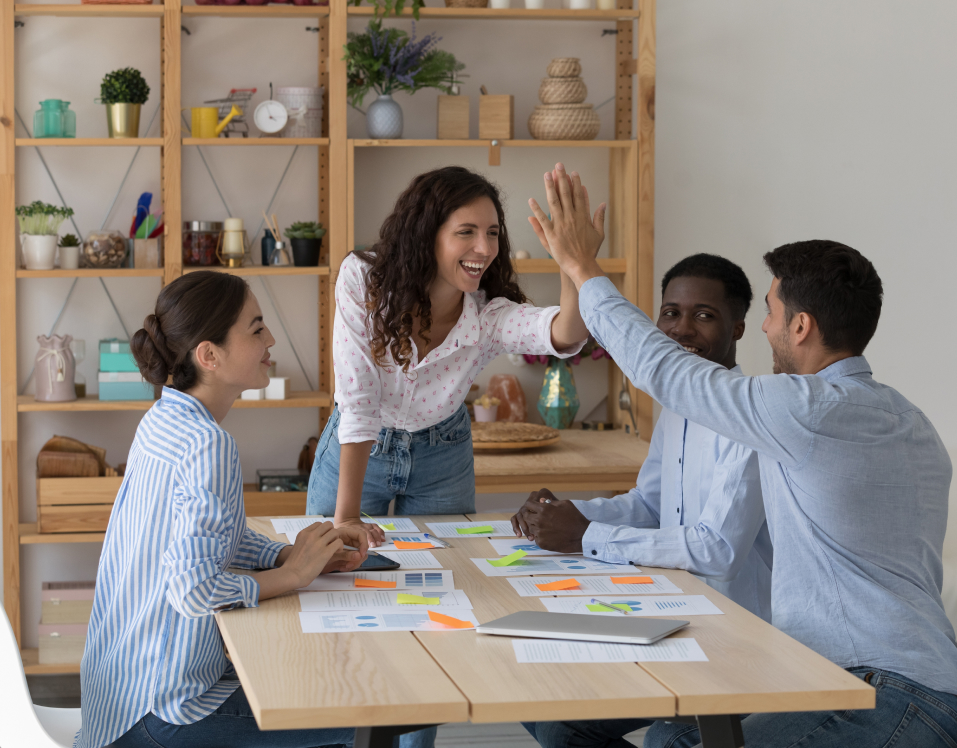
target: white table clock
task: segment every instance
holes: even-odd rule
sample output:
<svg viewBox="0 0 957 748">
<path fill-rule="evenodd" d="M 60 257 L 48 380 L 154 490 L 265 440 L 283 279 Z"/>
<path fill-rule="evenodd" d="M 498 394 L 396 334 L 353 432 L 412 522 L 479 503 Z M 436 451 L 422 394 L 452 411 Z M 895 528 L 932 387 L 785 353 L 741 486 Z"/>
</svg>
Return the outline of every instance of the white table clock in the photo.
<svg viewBox="0 0 957 748">
<path fill-rule="evenodd" d="M 286 107 L 281 103 L 275 100 L 269 99 L 258 104 L 254 112 L 254 122 L 257 128 L 265 135 L 274 135 L 280 132 L 286 125 L 288 121 L 288 113 Z"/>
</svg>

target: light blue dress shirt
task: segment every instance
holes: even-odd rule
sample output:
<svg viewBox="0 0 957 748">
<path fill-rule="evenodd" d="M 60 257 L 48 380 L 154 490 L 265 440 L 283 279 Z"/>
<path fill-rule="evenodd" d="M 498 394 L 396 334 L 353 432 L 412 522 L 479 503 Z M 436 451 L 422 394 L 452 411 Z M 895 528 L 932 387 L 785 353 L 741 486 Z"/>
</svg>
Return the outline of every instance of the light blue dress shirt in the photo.
<svg viewBox="0 0 957 748">
<path fill-rule="evenodd" d="M 946 527 L 952 466 L 942 441 L 925 415 L 895 390 L 875 381 L 864 357 L 845 358 L 814 375 L 740 376 L 690 353 L 659 331 L 648 317 L 622 297 L 607 277 L 587 280 L 580 290 L 580 307 L 587 326 L 632 381 L 666 407 L 758 452 L 768 525 L 774 546 L 772 601 L 774 625 L 842 667 L 871 666 L 897 672 L 931 689 L 957 695 L 957 643 L 941 601 L 943 539 Z"/>
<path fill-rule="evenodd" d="M 148 411 L 139 424 L 107 530 L 97 575 L 94 603 L 81 668 L 82 727 L 76 744 L 81 748 L 100 748 L 124 734 L 149 711 L 170 724 L 193 724 L 217 709 L 240 685 L 225 654 L 223 641 L 212 614 L 221 609 L 258 606 L 260 586 L 252 577 L 227 572 L 226 568 L 271 568 L 284 546 L 246 528 L 241 471 L 236 443 L 198 400 L 184 393 L 165 387 L 161 399 Z"/>
<path fill-rule="evenodd" d="M 607 499 L 573 502 L 590 522 L 582 540 L 584 554 L 607 562 L 685 569 L 702 578 L 705 583 L 765 620 L 771 621 L 771 581 L 772 545 L 766 524 L 757 453 L 664 408 L 653 432 L 647 460 L 643 463 L 636 486 L 626 494 Z M 741 374 L 740 366 L 730 371 Z"/>
</svg>

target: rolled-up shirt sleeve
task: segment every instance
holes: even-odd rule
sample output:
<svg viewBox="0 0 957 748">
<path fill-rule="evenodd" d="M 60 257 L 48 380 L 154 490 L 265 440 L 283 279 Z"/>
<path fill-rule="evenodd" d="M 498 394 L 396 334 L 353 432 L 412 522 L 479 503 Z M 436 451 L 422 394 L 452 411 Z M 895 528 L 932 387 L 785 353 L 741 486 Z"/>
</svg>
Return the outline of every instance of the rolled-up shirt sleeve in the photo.
<svg viewBox="0 0 957 748">
<path fill-rule="evenodd" d="M 490 359 L 502 354 L 552 355 L 561 358 L 569 358 L 580 352 L 588 338 L 561 351 L 554 348 L 551 341 L 551 328 L 553 320 L 561 310 L 560 306 L 544 307 L 536 307 L 530 304 L 519 304 L 502 297 L 496 297 L 484 308 L 481 315 L 482 332 L 490 341 L 486 356 Z"/>
<path fill-rule="evenodd" d="M 285 543 L 275 542 L 260 533 L 246 528 L 244 532 L 238 549 L 232 562 L 233 567 L 249 569 L 269 569 L 275 567 L 278 554 L 288 545 Z"/>
<path fill-rule="evenodd" d="M 376 440 L 382 423 L 381 410 L 382 390 L 378 368 L 372 356 L 368 329 L 366 322 L 368 314 L 365 307 L 365 280 L 359 264 L 363 261 L 351 256 L 342 265 L 335 289 L 336 308 L 334 317 L 333 352 L 337 406 L 341 414 L 337 437 L 341 444 Z"/>
<path fill-rule="evenodd" d="M 192 440 L 178 469 L 177 484 L 173 499 L 173 531 L 171 543 L 163 555 L 167 599 L 173 608 L 185 617 L 196 618 L 239 606 L 254 607 L 258 605 L 260 586 L 253 577 L 226 572 L 236 554 L 233 544 L 235 522 L 243 520 L 229 507 L 242 507 L 242 480 L 235 441 L 226 432 L 210 430 L 199 434 Z"/>
</svg>

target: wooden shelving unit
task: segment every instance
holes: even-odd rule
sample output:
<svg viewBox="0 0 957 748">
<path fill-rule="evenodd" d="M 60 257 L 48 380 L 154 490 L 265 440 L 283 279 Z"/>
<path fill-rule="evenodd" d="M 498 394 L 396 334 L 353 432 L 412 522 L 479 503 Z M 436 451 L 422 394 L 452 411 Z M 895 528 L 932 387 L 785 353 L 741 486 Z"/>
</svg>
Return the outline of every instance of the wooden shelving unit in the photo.
<svg viewBox="0 0 957 748">
<path fill-rule="evenodd" d="M 145 411 L 151 402 L 103 402 L 89 397 L 72 403 L 38 403 L 30 396 L 18 396 L 17 351 L 17 323 L 17 293 L 34 288 L 17 282 L 25 279 L 158 277 L 165 284 L 196 268 L 182 266 L 182 156 L 184 148 L 217 147 L 316 146 L 319 151 L 318 217 L 328 229 L 320 267 L 212 269 L 244 276 L 301 276 L 315 278 L 319 292 L 319 392 L 296 392 L 286 401 L 237 401 L 238 408 L 318 408 L 320 429 L 332 405 L 331 327 L 334 310 L 332 292 L 340 265 L 354 246 L 354 154 L 356 148 L 487 148 L 494 164 L 513 148 L 570 148 L 609 160 L 611 221 L 607 229 L 610 256 L 600 262 L 626 297 L 650 313 L 652 304 L 654 171 L 655 0 L 619 0 L 617 10 L 423 8 L 421 18 L 473 23 L 489 20 L 591 22 L 615 23 L 616 39 L 614 139 L 602 141 L 374 140 L 348 137 L 346 65 L 341 52 L 346 41 L 348 18 L 371 17 L 372 7 L 350 7 L 345 0 L 330 0 L 329 6 L 266 5 L 262 6 L 185 5 L 179 0 L 150 5 L 18 4 L 10 0 L 0 0 L 0 55 L 4 72 L 0 80 L 0 126 L 4 138 L 0 150 L 0 452 L 2 483 L 4 606 L 19 639 L 21 633 L 20 564 L 22 546 L 102 542 L 104 533 L 37 534 L 36 524 L 20 522 L 20 486 L 35 476 L 18 474 L 18 420 L 37 412 L 81 413 L 104 411 Z M 27 271 L 16 267 L 15 170 L 17 148 L 35 147 L 156 147 L 161 149 L 161 201 L 166 215 L 165 266 L 155 269 Z M 160 39 L 162 116 L 160 137 L 120 140 L 103 138 L 57 139 L 16 138 L 14 123 L 14 18 L 41 17 L 160 19 Z M 313 19 L 319 28 L 318 81 L 326 90 L 322 138 L 271 138 L 195 139 L 181 135 L 181 75 L 193 73 L 181 69 L 180 23 L 191 16 L 249 19 L 282 18 Z M 301 514 L 304 494 L 263 494 L 252 484 L 244 491 L 248 514 Z M 78 673 L 78 665 L 40 666 L 36 649 L 21 650 L 27 673 Z M 558 274 L 557 264 L 548 258 L 516 261 L 519 273 Z M 650 434 L 651 401 L 631 390 L 641 431 Z M 622 420 L 615 405 L 622 375 L 613 365 L 609 370 L 610 418 Z M 632 114 L 637 90 L 637 123 Z"/>
</svg>

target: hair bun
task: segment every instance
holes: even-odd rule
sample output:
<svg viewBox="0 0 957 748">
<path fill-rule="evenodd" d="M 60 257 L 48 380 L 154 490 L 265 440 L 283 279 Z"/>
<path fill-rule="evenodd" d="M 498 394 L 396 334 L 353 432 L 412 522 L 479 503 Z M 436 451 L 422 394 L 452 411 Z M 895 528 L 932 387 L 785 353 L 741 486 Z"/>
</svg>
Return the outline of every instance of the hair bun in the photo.
<svg viewBox="0 0 957 748">
<path fill-rule="evenodd" d="M 131 352 L 142 375 L 148 382 L 154 385 L 161 386 L 166 384 L 173 365 L 159 319 L 153 314 L 149 314 L 144 321 L 144 327 L 136 332 L 133 336 L 130 343 Z"/>
</svg>

